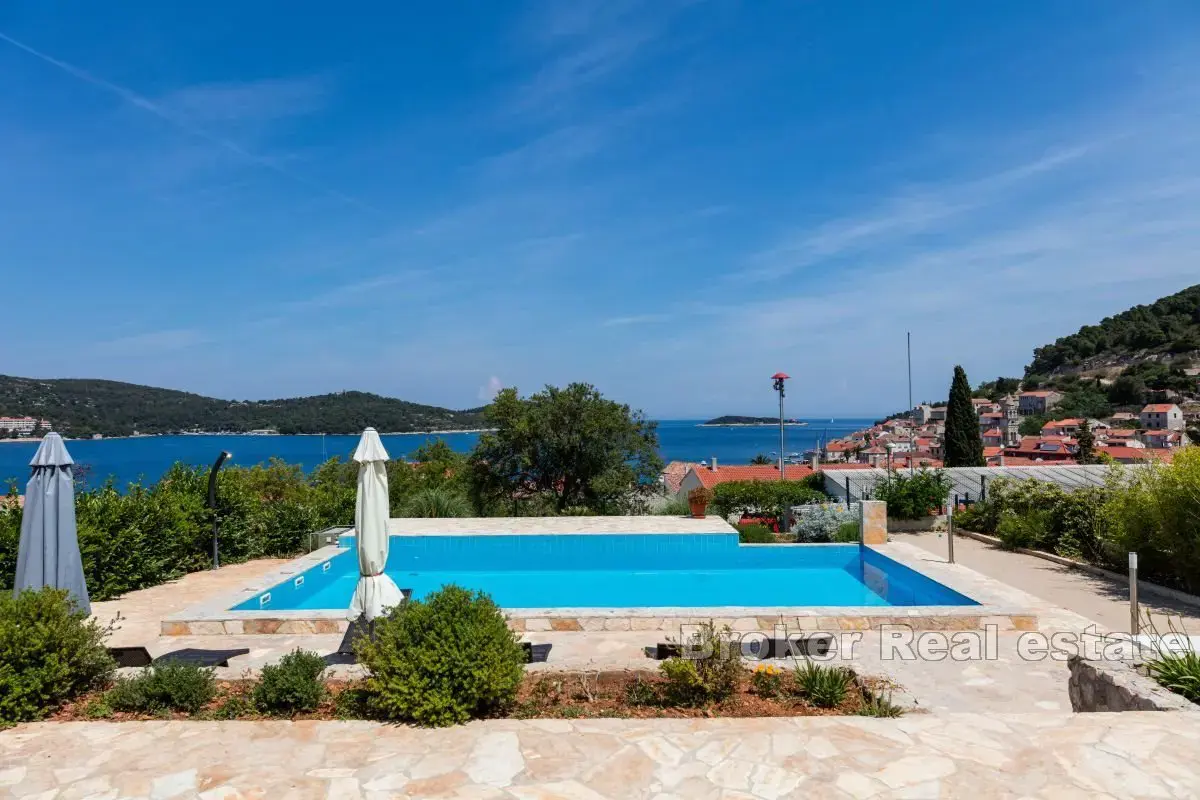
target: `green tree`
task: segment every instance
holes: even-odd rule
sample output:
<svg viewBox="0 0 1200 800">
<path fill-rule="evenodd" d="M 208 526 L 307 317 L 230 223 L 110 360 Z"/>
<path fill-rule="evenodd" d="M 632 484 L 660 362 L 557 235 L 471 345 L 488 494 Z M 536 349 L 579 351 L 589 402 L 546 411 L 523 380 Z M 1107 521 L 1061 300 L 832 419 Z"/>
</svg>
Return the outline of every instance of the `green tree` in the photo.
<svg viewBox="0 0 1200 800">
<path fill-rule="evenodd" d="M 1077 436 L 1078 447 L 1077 460 L 1079 464 L 1094 464 L 1098 462 L 1095 452 L 1095 439 L 1090 427 L 1089 421 L 1085 418 L 1081 422 Z"/>
<path fill-rule="evenodd" d="M 1019 425 L 1018 431 L 1021 436 L 1035 436 L 1040 435 L 1041 431 L 1044 426 L 1051 418 L 1047 415 L 1034 414 L 1023 417 Z"/>
<path fill-rule="evenodd" d="M 946 415 L 945 440 L 945 466 L 950 467 L 985 467 L 981 434 L 979 428 L 979 420 L 972 403 L 972 391 L 965 372 L 961 366 L 955 366 Z"/>
<path fill-rule="evenodd" d="M 750 464 L 755 465 L 769 465 L 775 462 L 763 453 L 758 453 L 750 460 Z"/>
<path fill-rule="evenodd" d="M 1139 406 L 1144 405 L 1146 396 L 1146 384 L 1136 376 L 1123 374 L 1115 379 L 1108 389 L 1108 398 L 1112 404 L 1120 406 Z"/>
<path fill-rule="evenodd" d="M 604 398 L 593 386 L 577 382 L 564 388 L 549 387 L 525 399 L 513 388 L 502 390 L 484 413 L 492 430 L 483 434 L 470 459 L 471 497 L 482 510 L 498 503 L 514 514 L 522 505 L 548 501 L 557 514 L 570 507 L 585 507 L 600 513 L 617 513 L 629 510 L 654 491 L 663 464 L 657 453 L 656 425 L 629 407 Z"/>
</svg>

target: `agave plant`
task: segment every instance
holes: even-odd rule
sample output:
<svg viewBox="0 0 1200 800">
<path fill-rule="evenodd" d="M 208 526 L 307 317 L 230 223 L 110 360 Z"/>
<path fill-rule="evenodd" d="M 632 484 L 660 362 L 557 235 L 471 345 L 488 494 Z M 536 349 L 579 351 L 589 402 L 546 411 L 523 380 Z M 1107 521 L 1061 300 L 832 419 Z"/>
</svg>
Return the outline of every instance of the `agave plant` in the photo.
<svg viewBox="0 0 1200 800">
<path fill-rule="evenodd" d="M 835 708 L 844 701 L 853 684 L 853 674 L 841 667 L 831 667 L 811 661 L 806 661 L 803 666 L 797 667 L 794 673 L 795 684 L 798 692 L 820 708 Z"/>
</svg>

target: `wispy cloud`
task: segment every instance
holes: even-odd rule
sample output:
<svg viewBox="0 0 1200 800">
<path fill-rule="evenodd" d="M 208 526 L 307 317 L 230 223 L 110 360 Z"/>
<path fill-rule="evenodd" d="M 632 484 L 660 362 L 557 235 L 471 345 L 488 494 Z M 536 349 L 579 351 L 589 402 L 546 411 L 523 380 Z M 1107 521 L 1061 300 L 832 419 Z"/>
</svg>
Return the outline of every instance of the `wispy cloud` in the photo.
<svg viewBox="0 0 1200 800">
<path fill-rule="evenodd" d="M 672 317 L 667 314 L 656 314 L 644 314 L 614 317 L 603 320 L 602 326 L 607 327 L 615 327 L 639 325 L 658 323 L 667 321 Z"/>
<path fill-rule="evenodd" d="M 326 186 L 280 164 L 278 160 L 254 152 L 192 120 L 185 114 L 154 101 L 132 89 L 104 79 L 70 63 L 50 55 L 0 31 L 0 40 L 80 80 L 115 96 L 134 107 L 160 118 L 181 131 L 235 155 L 251 164 L 276 173 L 285 178 L 348 205 L 356 207 L 373 215 L 383 215 L 381 210 L 345 192 Z"/>
<path fill-rule="evenodd" d="M 328 101 L 331 88 L 329 79 L 325 77 L 302 77 L 201 84 L 184 87 L 155 98 L 154 105 L 196 125 L 216 125 L 273 120 L 316 113 L 324 109 Z"/>
<path fill-rule="evenodd" d="M 479 400 L 485 403 L 490 403 L 505 386 L 498 376 L 492 375 L 484 386 L 481 386 L 477 396 Z"/>
<path fill-rule="evenodd" d="M 129 358 L 135 358 L 141 356 L 155 356 L 179 352 L 205 343 L 211 340 L 210 336 L 196 329 L 164 329 L 115 338 L 95 343 L 90 349 L 96 354 Z"/>
</svg>

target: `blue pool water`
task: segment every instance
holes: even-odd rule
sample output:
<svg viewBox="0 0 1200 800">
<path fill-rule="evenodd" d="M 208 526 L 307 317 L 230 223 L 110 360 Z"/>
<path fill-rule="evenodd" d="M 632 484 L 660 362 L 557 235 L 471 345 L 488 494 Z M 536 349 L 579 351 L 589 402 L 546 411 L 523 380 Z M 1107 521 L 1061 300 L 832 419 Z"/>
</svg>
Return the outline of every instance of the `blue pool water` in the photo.
<svg viewBox="0 0 1200 800">
<path fill-rule="evenodd" d="M 418 600 L 447 583 L 487 592 L 502 608 L 571 608 L 978 605 L 975 601 L 868 548 L 855 545 L 740 546 L 736 534 L 511 535 L 391 536 L 386 573 Z M 347 609 L 359 575 L 352 536 L 341 540 L 349 549 L 312 569 L 238 605 L 235 610 Z"/>
</svg>

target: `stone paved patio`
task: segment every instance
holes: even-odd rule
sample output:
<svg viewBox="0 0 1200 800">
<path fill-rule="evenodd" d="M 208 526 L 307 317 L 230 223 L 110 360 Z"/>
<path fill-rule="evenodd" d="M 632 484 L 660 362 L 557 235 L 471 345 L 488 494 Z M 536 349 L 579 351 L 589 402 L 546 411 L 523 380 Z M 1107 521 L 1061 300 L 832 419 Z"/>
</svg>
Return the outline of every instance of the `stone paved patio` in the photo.
<svg viewBox="0 0 1200 800">
<path fill-rule="evenodd" d="M 353 722 L 149 723 L 42 723 L 0 733 L 0 796 L 31 798 L 268 798 L 284 800 L 307 798 L 518 798 L 522 800 L 655 798 L 659 800 L 722 798 L 989 798 L 993 797 L 1086 798 L 1196 797 L 1200 728 L 1195 715 L 1141 712 L 1120 714 L 918 715 L 895 720 L 832 717 L 754 720 L 685 720 L 489 721 L 438 731 Z"/>
</svg>

